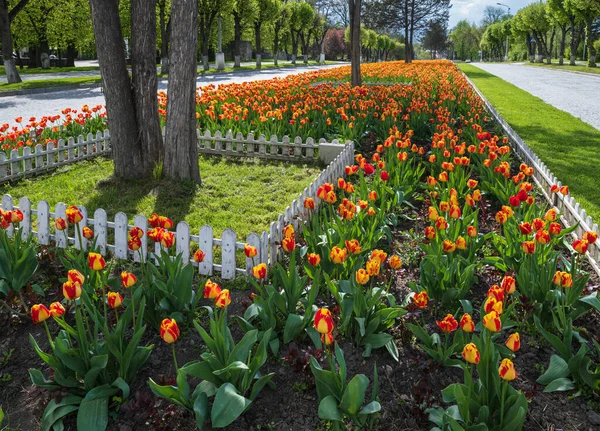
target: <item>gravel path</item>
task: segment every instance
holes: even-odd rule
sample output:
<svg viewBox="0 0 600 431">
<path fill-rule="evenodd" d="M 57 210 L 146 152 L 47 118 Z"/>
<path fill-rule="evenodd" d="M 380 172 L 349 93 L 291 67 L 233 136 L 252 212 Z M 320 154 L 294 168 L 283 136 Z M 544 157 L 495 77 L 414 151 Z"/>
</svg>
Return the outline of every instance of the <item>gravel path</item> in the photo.
<svg viewBox="0 0 600 431">
<path fill-rule="evenodd" d="M 69 90 L 57 92 L 0 97 L 0 124 L 6 123 L 13 124 L 16 117 L 21 116 L 27 119 L 32 116 L 39 118 L 45 115 L 58 115 L 62 109 L 69 107 L 79 109 L 85 104 L 92 106 L 105 103 L 103 95 L 100 88 L 84 88 L 75 90 Z M 273 69 L 265 69 L 261 71 L 245 71 L 216 74 L 205 76 L 198 76 L 196 85 L 201 86 L 211 84 L 218 84 L 237 83 L 271 79 L 277 77 L 283 77 L 294 74 L 326 68 L 338 67 L 341 65 L 325 65 L 323 66 L 314 66 Z M 167 80 L 159 80 L 159 90 L 167 90 Z"/>
<path fill-rule="evenodd" d="M 521 64 L 483 64 L 477 63 L 472 65 L 480 68 L 505 80 L 541 99 L 559 109 L 569 113 L 600 130 L 600 76 L 582 74 L 563 71 L 558 71 L 537 67 L 531 67 Z"/>
</svg>

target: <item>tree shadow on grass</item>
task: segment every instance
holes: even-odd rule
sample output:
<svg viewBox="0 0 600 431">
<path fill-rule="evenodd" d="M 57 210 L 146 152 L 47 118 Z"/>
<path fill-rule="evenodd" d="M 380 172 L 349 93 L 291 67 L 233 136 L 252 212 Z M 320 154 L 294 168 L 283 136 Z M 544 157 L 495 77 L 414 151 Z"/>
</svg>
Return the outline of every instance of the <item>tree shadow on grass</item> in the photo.
<svg viewBox="0 0 600 431">
<path fill-rule="evenodd" d="M 154 212 L 160 215 L 164 215 L 172 219 L 175 225 L 179 222 L 185 220 L 186 216 L 190 213 L 191 205 L 197 194 L 201 190 L 201 186 L 191 181 L 184 180 L 178 181 L 166 180 L 162 180 L 157 182 L 151 192 L 156 195 L 156 200 L 154 206 Z"/>
</svg>

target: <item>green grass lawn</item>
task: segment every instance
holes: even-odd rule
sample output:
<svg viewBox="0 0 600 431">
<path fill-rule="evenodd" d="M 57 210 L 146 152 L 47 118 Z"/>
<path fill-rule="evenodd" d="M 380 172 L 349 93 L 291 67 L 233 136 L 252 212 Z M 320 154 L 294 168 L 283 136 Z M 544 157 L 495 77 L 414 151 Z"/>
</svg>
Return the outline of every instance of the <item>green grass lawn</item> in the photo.
<svg viewBox="0 0 600 431">
<path fill-rule="evenodd" d="M 499 78 L 472 65 L 460 64 L 459 66 L 475 84 L 503 117 L 535 152 L 563 184 L 569 185 L 570 191 L 597 223 L 600 219 L 600 170 L 598 166 L 600 147 L 600 131 L 569 114 L 553 107 L 540 99 Z"/>
<path fill-rule="evenodd" d="M 212 226 L 217 238 L 225 228 L 233 228 L 242 242 L 249 232 L 262 233 L 282 213 L 319 174 L 323 168 L 315 164 L 301 164 L 244 159 L 213 157 L 200 157 L 199 162 L 203 184 L 199 186 L 162 180 L 120 180 L 113 177 L 113 160 L 101 158 L 65 166 L 52 173 L 21 181 L 13 185 L 0 185 L 0 194 L 11 194 L 16 203 L 23 196 L 30 198 L 35 208 L 39 200 L 47 200 L 53 210 L 56 203 L 62 202 L 68 205 L 85 205 L 91 218 L 96 208 L 106 209 L 110 221 L 118 211 L 126 212 L 131 223 L 136 214 L 149 216 L 154 212 L 171 217 L 175 223 L 185 219 L 192 228 L 192 233 L 197 235 L 201 226 L 207 224 Z"/>
<path fill-rule="evenodd" d="M 572 66 L 568 64 L 568 60 L 566 60 L 564 65 L 561 66 L 557 63 L 545 64 L 547 63 L 530 63 L 529 61 L 525 66 L 540 67 L 557 70 L 566 71 L 583 72 L 585 73 L 600 74 L 600 67 L 593 68 L 585 66 L 580 65 Z"/>
<path fill-rule="evenodd" d="M 56 73 L 70 72 L 91 71 L 99 71 L 99 66 L 83 66 L 81 67 L 53 67 L 48 69 L 34 68 L 25 67 L 21 69 L 22 68 L 17 67 L 19 74 L 23 75 L 30 74 Z M 5 76 L 5 70 L 4 66 L 0 66 L 0 76 Z"/>
<path fill-rule="evenodd" d="M 4 92 L 18 90 L 23 90 L 41 88 L 56 87 L 74 85 L 91 84 L 100 82 L 100 77 L 78 77 L 74 78 L 62 78 L 43 80 L 24 81 L 17 84 L 0 83 L 0 92 Z"/>
</svg>

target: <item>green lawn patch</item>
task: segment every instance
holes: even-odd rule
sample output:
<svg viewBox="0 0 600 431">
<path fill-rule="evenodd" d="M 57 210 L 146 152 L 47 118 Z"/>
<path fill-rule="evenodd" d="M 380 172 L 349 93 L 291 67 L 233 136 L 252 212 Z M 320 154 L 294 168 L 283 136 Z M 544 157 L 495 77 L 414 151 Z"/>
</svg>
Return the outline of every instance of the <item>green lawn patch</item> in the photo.
<svg viewBox="0 0 600 431">
<path fill-rule="evenodd" d="M 499 78 L 472 65 L 460 64 L 460 67 L 494 106 L 503 117 L 563 183 L 569 186 L 571 192 L 597 223 L 600 218 L 600 170 L 598 168 L 598 155 L 600 151 L 600 131 L 573 116 L 550 105 L 538 98 Z"/>
<path fill-rule="evenodd" d="M 10 91 L 43 88 L 77 85 L 92 84 L 97 83 L 101 81 L 100 77 L 77 77 L 75 78 L 62 78 L 43 80 L 24 81 L 17 84 L 10 84 L 4 83 L 0 84 L 0 92 L 5 92 Z"/>
<path fill-rule="evenodd" d="M 568 61 L 562 66 L 557 63 L 545 64 L 547 63 L 527 63 L 526 66 L 537 67 L 541 67 L 556 70 L 566 71 L 579 72 L 594 74 L 600 74 L 600 67 L 593 68 L 581 65 L 577 65 L 573 66 L 569 65 Z"/>
<path fill-rule="evenodd" d="M 201 226 L 207 224 L 213 227 L 216 238 L 227 228 L 233 228 L 242 242 L 250 231 L 260 233 L 267 228 L 317 176 L 322 171 L 322 166 L 253 159 L 238 159 L 215 157 L 200 157 L 199 162 L 203 185 L 149 179 L 141 180 L 121 180 L 113 177 L 113 163 L 111 159 L 99 158 L 66 166 L 52 173 L 21 181 L 13 185 L 0 185 L 0 194 L 11 194 L 15 201 L 24 196 L 30 198 L 35 208 L 40 200 L 47 200 L 53 210 L 56 203 L 62 202 L 68 205 L 85 205 L 91 218 L 96 208 L 106 209 L 110 221 L 118 211 L 126 212 L 131 223 L 136 214 L 149 216 L 154 212 L 171 217 L 175 223 L 185 219 L 192 228 L 192 233 L 197 235 Z"/>
<path fill-rule="evenodd" d="M 53 67 L 48 69 L 34 68 L 25 67 L 21 69 L 22 68 L 17 67 L 19 74 L 23 75 L 32 74 L 57 73 L 70 72 L 93 71 L 99 71 L 99 66 L 82 66 L 80 67 Z M 5 70 L 4 66 L 0 66 L 0 76 L 5 76 Z"/>
</svg>

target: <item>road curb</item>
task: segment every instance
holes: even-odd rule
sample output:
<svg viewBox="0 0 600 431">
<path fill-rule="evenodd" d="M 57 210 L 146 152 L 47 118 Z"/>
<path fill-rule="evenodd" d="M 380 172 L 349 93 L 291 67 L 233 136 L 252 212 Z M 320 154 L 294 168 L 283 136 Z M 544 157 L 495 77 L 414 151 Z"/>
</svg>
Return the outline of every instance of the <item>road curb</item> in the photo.
<svg viewBox="0 0 600 431">
<path fill-rule="evenodd" d="M 87 88 L 96 88 L 101 86 L 101 83 L 95 83 L 93 84 L 80 84 L 60 86 L 48 87 L 37 88 L 31 89 L 15 90 L 3 92 L 0 92 L 0 97 L 18 96 L 22 95 L 33 94 L 37 94 L 50 93 L 68 90 L 82 89 Z"/>
</svg>

